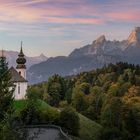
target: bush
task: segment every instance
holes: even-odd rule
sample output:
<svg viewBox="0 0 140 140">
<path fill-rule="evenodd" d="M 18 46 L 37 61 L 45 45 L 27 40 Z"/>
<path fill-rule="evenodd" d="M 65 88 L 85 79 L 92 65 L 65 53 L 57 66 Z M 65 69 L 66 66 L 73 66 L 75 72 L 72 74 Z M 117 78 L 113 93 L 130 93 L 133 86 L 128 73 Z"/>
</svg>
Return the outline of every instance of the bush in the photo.
<svg viewBox="0 0 140 140">
<path fill-rule="evenodd" d="M 67 108 L 64 108 L 60 114 L 60 125 L 68 131 L 68 133 L 69 133 L 76 136 L 77 134 L 78 136 L 80 124 L 79 121 L 79 117 L 77 113 L 76 114 L 75 110 L 70 107 L 65 107 Z"/>
<path fill-rule="evenodd" d="M 0 124 L 0 140 L 20 140 L 18 139 L 23 140 L 25 139 L 20 138 L 20 133 L 21 132 L 17 131 L 18 126 L 19 127 L 23 125 L 19 124 L 19 121 L 17 117 L 12 114 L 13 115 L 6 114 L 4 119 Z"/>
<path fill-rule="evenodd" d="M 40 122 L 40 114 L 41 112 L 37 109 L 36 108 L 33 102 L 34 101 L 28 101 L 27 105 L 20 113 L 20 118 L 22 122 L 26 125 L 37 124 Z"/>
<path fill-rule="evenodd" d="M 103 140 L 122 140 L 121 131 L 120 133 L 119 129 L 115 128 L 103 128 L 102 133 L 100 139 Z"/>
<path fill-rule="evenodd" d="M 30 87 L 29 89 L 28 87 L 27 94 L 26 95 L 27 99 L 42 99 L 43 98 L 43 94 L 39 91 L 39 88 L 35 87 Z"/>
<path fill-rule="evenodd" d="M 44 123 L 57 125 L 59 122 L 60 113 L 55 109 L 47 109 L 47 110 L 41 113 L 40 115 L 41 119 L 41 123 Z"/>
<path fill-rule="evenodd" d="M 59 108 L 63 108 L 67 106 L 68 106 L 68 105 L 67 101 L 61 101 L 59 104 Z"/>
</svg>

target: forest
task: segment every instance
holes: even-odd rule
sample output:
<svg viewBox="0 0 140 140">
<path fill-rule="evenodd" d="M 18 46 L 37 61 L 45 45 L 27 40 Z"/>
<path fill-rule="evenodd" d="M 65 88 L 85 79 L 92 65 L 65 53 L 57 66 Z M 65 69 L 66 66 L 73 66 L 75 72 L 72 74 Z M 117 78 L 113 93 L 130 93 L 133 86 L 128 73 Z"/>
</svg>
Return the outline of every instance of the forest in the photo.
<svg viewBox="0 0 140 140">
<path fill-rule="evenodd" d="M 29 86 L 25 100 L 21 100 L 15 101 L 13 97 L 13 89 L 11 89 L 10 74 L 8 70 L 8 66 L 5 59 L 3 57 L 0 61 L 0 130 L 0 136 L 1 140 L 26 140 L 24 133 L 21 133 L 20 128 L 30 125 L 40 124 L 44 124 L 60 126 L 73 140 L 140 140 L 140 66 L 120 62 L 116 64 L 109 64 L 108 66 L 88 72 L 83 72 L 77 75 L 62 77 L 56 74 L 48 79 L 48 81 L 44 82 L 34 85 Z"/>
<path fill-rule="evenodd" d="M 28 95 L 27 93 L 28 98 L 35 98 L 40 99 L 48 103 L 48 104 L 61 110 L 66 107 L 71 107 L 77 112 L 85 116 L 91 120 L 95 122 L 101 126 L 98 133 L 99 134 L 95 139 L 108 140 L 140 140 L 140 66 L 121 62 L 114 64 L 110 64 L 107 66 L 102 67 L 104 68 L 94 70 L 89 72 L 84 72 L 79 74 L 75 76 L 62 77 L 57 74 L 49 78 L 47 82 L 43 82 L 39 84 L 33 85 L 28 88 Z M 74 131 L 75 133 L 71 133 L 72 126 L 69 129 L 69 124 L 64 124 L 62 123 L 66 129 L 70 133 L 78 136 L 78 129 L 77 132 L 75 127 Z"/>
</svg>

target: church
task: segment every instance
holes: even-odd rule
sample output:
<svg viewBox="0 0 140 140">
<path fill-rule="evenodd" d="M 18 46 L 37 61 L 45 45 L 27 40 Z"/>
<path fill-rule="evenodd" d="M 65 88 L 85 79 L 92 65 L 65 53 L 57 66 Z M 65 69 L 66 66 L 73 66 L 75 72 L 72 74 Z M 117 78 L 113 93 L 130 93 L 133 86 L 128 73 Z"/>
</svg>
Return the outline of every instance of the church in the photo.
<svg viewBox="0 0 140 140">
<path fill-rule="evenodd" d="M 9 70 L 11 74 L 11 81 L 13 84 L 15 90 L 14 91 L 14 96 L 15 100 L 18 100 L 25 99 L 26 92 L 27 90 L 28 82 L 26 78 L 26 61 L 22 48 L 22 42 L 21 44 L 21 49 L 19 55 L 18 53 L 18 57 L 16 61 L 17 65 L 16 68 L 12 67 Z"/>
</svg>

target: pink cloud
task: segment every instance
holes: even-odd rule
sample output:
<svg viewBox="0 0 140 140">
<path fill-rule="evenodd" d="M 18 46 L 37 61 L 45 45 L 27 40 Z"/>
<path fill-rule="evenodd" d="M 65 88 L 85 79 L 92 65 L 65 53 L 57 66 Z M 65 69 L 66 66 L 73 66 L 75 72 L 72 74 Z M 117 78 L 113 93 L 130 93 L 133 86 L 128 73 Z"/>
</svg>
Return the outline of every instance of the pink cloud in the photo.
<svg viewBox="0 0 140 140">
<path fill-rule="evenodd" d="M 140 16 L 139 15 L 140 11 L 125 11 L 123 12 L 117 12 L 107 13 L 106 16 L 111 20 L 116 20 L 129 22 L 130 21 L 131 22 L 140 21 Z"/>
<path fill-rule="evenodd" d="M 0 21 L 11 22 L 11 21 L 18 22 L 29 23 L 37 21 L 40 16 L 37 11 L 33 10 L 29 10 L 29 9 L 27 10 L 26 8 L 22 8 L 22 10 L 18 10 L 18 11 L 15 9 L 1 9 L 0 7 L 0 14 L 1 12 L 0 17 Z M 35 14 L 29 14 L 33 12 Z"/>
<path fill-rule="evenodd" d="M 58 23 L 73 24 L 102 24 L 103 22 L 103 21 L 99 19 L 89 18 L 63 18 L 53 17 L 49 17 L 47 18 L 48 22 L 53 23 Z"/>
<path fill-rule="evenodd" d="M 131 7 L 131 11 L 128 11 L 128 7 L 130 7 L 132 3 L 133 4 L 131 0 L 128 0 L 128 3 L 125 4 L 125 0 L 115 2 L 114 4 L 113 0 L 111 3 L 103 4 L 102 3 L 96 4 L 92 4 L 86 3 L 86 0 L 73 0 L 69 1 L 63 0 L 32 0 L 28 1 L 26 0 L 22 1 L 14 0 L 11 3 L 11 0 L 7 0 L 5 3 L 5 0 L 0 0 L 1 3 L 0 8 L 0 21 L 10 22 L 11 21 L 27 23 L 37 23 L 35 22 L 53 23 L 78 24 L 102 24 L 107 22 L 108 21 L 114 21 L 131 22 L 140 21 L 140 17 L 138 16 L 140 12 L 139 8 L 136 11 L 135 7 Z M 134 0 L 135 4 L 140 4 L 140 2 L 137 1 L 139 0 Z M 38 4 L 43 4 L 43 7 L 38 6 Z M 115 8 L 118 7 L 120 8 Z"/>
<path fill-rule="evenodd" d="M 5 3 L 3 0 L 0 7 L 0 20 L 3 21 L 14 21 L 26 23 L 41 22 L 43 22 L 48 23 L 46 22 L 53 23 L 69 23 L 88 24 L 101 24 L 103 21 L 100 20 L 95 18 L 87 18 L 89 19 L 83 18 L 71 18 L 76 15 L 81 16 L 86 16 L 88 12 L 89 14 L 90 12 L 88 6 L 86 8 L 85 5 L 78 5 L 78 7 L 74 6 L 73 8 L 69 8 L 61 6 L 57 6 L 49 5 L 46 4 L 46 8 L 39 8 L 30 6 L 30 4 L 37 4 L 43 2 L 49 2 L 50 0 L 38 0 L 34 1 L 16 2 L 13 3 L 9 1 L 9 3 Z M 63 0 L 55 0 L 55 1 L 64 3 L 67 1 Z M 76 2 L 73 0 L 70 2 L 75 3 L 80 3 L 80 0 L 76 0 L 78 1 Z M 95 10 L 91 10 L 94 11 L 96 14 L 96 11 Z M 94 13 L 93 15 L 95 15 Z"/>
</svg>

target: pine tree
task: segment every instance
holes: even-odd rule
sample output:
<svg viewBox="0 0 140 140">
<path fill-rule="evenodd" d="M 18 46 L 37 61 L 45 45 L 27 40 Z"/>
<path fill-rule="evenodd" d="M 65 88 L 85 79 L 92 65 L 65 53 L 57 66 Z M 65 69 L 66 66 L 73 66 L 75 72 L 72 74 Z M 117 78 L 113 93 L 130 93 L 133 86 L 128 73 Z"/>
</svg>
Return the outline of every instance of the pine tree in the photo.
<svg viewBox="0 0 140 140">
<path fill-rule="evenodd" d="M 4 118 L 5 114 L 9 112 L 12 106 L 13 98 L 13 91 L 14 91 L 12 87 L 11 78 L 10 71 L 9 73 L 8 67 L 8 63 L 6 61 L 6 57 L 2 56 L 1 58 L 0 56 L 0 120 L 1 122 Z"/>
</svg>

